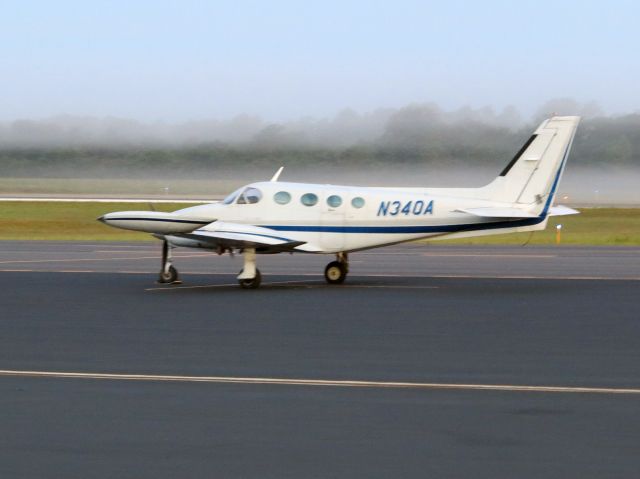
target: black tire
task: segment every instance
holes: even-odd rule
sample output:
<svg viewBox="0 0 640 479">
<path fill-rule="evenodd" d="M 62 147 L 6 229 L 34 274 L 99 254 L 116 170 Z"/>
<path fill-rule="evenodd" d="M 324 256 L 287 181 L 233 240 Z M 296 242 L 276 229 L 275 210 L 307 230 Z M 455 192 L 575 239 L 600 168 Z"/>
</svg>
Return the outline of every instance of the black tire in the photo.
<svg viewBox="0 0 640 479">
<path fill-rule="evenodd" d="M 176 269 L 171 265 L 165 273 L 164 269 L 160 272 L 158 281 L 159 283 L 168 284 L 177 282 L 178 278 L 178 273 Z"/>
<path fill-rule="evenodd" d="M 244 289 L 258 289 L 261 283 L 261 275 L 260 271 L 256 268 L 256 274 L 254 278 L 250 279 L 243 279 L 239 280 L 239 285 Z"/>
<path fill-rule="evenodd" d="M 345 281 L 347 274 L 346 266 L 342 263 L 337 261 L 333 261 L 326 266 L 324 274 L 325 276 L 325 280 L 330 284 L 341 284 Z"/>
</svg>

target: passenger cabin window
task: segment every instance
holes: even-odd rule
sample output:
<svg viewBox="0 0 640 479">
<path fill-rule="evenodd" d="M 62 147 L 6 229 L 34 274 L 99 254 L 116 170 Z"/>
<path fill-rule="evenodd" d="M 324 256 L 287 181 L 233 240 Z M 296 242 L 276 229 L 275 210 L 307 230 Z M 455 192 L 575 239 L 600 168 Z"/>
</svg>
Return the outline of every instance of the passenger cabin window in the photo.
<svg viewBox="0 0 640 479">
<path fill-rule="evenodd" d="M 237 204 L 253 204 L 257 203 L 261 200 L 262 196 L 261 191 L 256 188 L 248 187 L 241 193 L 237 201 Z"/>
<path fill-rule="evenodd" d="M 318 196 L 312 193 L 307 193 L 301 196 L 301 203 L 306 206 L 312 206 L 316 204 L 318 200 Z"/>
<path fill-rule="evenodd" d="M 336 195 L 332 195 L 327 198 L 327 203 L 330 207 L 335 208 L 339 207 L 342 203 L 342 199 L 340 196 Z"/>
<path fill-rule="evenodd" d="M 285 191 L 279 191 L 281 192 L 277 192 L 274 196 L 274 201 L 279 204 L 284 205 L 289 203 L 291 199 L 291 194 Z"/>
<path fill-rule="evenodd" d="M 365 204 L 365 200 L 361 197 L 356 197 L 352 199 L 351 203 L 354 208 L 362 208 Z"/>
</svg>

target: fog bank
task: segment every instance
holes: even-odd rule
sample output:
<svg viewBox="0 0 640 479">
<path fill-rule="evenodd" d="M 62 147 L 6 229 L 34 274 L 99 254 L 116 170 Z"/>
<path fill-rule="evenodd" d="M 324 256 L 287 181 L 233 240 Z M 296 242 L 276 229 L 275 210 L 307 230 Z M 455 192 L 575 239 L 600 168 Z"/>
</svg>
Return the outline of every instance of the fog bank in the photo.
<svg viewBox="0 0 640 479">
<path fill-rule="evenodd" d="M 469 107 L 446 111 L 435 103 L 416 103 L 396 108 L 381 108 L 361 113 L 347 107 L 330 118 L 304 117 L 279 123 L 269 122 L 252 114 L 240 114 L 230 119 L 212 119 L 178 123 L 146 122 L 126 118 L 61 115 L 42 119 L 22 119 L 0 122 L 0 149 L 23 148 L 57 148 L 96 147 L 113 149 L 142 147 L 179 148 L 219 143 L 263 147 L 343 148 L 363 144 L 411 145 L 427 133 L 455 127 L 462 132 L 479 125 L 489 129 L 515 131 L 532 125 L 553 114 L 581 115 L 586 118 L 603 117 L 603 113 L 596 103 L 580 103 L 572 99 L 560 98 L 544 103 L 533 116 L 525 119 L 513 105 L 496 112 L 492 107 L 475 108 Z"/>
</svg>

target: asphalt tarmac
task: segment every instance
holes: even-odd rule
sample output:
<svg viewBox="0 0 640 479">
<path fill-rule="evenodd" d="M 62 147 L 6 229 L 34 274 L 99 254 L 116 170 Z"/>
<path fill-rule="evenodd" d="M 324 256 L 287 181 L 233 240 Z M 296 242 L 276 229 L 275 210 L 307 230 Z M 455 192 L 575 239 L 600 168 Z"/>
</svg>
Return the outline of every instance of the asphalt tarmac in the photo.
<svg viewBox="0 0 640 479">
<path fill-rule="evenodd" d="M 630 248 L 483 247 L 400 246 L 351 255 L 351 275 L 341 287 L 323 284 L 322 270 L 329 257 L 298 255 L 258 257 L 264 286 L 256 291 L 241 290 L 234 279 L 242 260 L 186 250 L 174 254 L 184 284 L 170 286 L 154 284 L 159 258 L 158 244 L 0 242 L 0 477 L 207 477 L 634 477 L 640 469 L 640 249 Z"/>
</svg>

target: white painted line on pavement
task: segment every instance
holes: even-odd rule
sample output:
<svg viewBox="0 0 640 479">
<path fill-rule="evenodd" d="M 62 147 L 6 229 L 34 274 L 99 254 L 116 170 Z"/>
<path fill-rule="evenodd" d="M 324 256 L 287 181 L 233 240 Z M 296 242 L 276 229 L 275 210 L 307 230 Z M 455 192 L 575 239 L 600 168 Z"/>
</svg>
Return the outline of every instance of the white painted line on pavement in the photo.
<svg viewBox="0 0 640 479">
<path fill-rule="evenodd" d="M 444 390 L 527 392 L 560 393 L 604 394 L 617 394 L 636 395 L 640 394 L 640 388 L 583 387 L 577 386 L 551 386 L 529 385 L 489 384 L 442 383 L 412 382 L 380 381 L 304 379 L 259 377 L 207 376 L 124 374 L 48 371 L 14 370 L 0 370 L 0 377 L 64 378 L 79 379 L 123 380 L 138 381 L 223 383 L 244 384 L 303 386 L 342 387 L 405 389 Z"/>
</svg>

